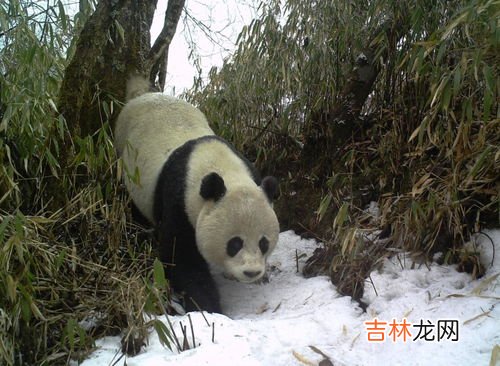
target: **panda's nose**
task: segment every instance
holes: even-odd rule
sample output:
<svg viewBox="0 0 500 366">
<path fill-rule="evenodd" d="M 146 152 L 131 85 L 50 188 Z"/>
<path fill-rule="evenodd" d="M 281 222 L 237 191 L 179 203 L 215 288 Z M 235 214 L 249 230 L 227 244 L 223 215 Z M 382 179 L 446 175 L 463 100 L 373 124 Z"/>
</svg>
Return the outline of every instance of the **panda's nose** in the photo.
<svg viewBox="0 0 500 366">
<path fill-rule="evenodd" d="M 250 278 L 254 278 L 260 275 L 261 273 L 261 271 L 243 271 L 244 275 Z"/>
</svg>

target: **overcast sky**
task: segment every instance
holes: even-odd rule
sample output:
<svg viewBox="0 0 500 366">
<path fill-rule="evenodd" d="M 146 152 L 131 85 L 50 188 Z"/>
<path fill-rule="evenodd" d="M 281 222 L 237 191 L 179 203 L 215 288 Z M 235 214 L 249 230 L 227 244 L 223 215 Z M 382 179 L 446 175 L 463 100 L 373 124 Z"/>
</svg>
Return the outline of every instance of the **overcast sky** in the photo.
<svg viewBox="0 0 500 366">
<path fill-rule="evenodd" d="M 197 73 L 192 60 L 188 56 L 192 53 L 200 56 L 203 74 L 207 75 L 212 66 L 221 67 L 224 58 L 228 57 L 235 49 L 235 41 L 243 26 L 250 23 L 255 16 L 258 0 L 213 0 L 209 2 L 200 0 L 186 0 L 185 9 L 180 20 L 169 51 L 168 69 L 165 92 L 177 95 L 193 85 L 193 79 Z M 158 0 L 157 8 L 151 31 L 152 43 L 156 38 L 163 26 L 164 14 L 169 0 Z"/>
</svg>

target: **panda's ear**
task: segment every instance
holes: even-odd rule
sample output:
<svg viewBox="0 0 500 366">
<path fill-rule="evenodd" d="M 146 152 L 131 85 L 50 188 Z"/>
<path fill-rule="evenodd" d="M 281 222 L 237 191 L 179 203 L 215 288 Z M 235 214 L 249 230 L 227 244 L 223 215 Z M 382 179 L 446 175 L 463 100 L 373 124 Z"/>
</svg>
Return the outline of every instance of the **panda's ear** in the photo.
<svg viewBox="0 0 500 366">
<path fill-rule="evenodd" d="M 212 172 L 204 177 L 201 184 L 200 191 L 200 195 L 206 200 L 210 200 L 217 201 L 225 195 L 226 189 L 223 178 L 215 172 Z"/>
<path fill-rule="evenodd" d="M 279 197 L 279 186 L 278 181 L 275 177 L 271 176 L 267 176 L 263 178 L 261 183 L 261 187 L 268 198 L 269 201 L 272 202 Z"/>
</svg>

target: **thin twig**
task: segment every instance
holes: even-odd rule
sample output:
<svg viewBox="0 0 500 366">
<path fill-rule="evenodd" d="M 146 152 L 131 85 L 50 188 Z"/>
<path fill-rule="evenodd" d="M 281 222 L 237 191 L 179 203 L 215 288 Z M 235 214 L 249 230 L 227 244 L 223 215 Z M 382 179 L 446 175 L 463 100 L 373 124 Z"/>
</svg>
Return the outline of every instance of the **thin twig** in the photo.
<svg viewBox="0 0 500 366">
<path fill-rule="evenodd" d="M 481 234 L 487 237 L 490 241 L 492 248 L 492 258 L 491 262 L 490 267 L 493 267 L 495 256 L 495 247 L 493 239 L 487 234 L 484 232 L 482 231 L 477 234 Z"/>
<path fill-rule="evenodd" d="M 187 340 L 186 327 L 180 321 L 180 325 L 183 336 L 183 343 L 182 350 L 184 351 L 190 349 L 189 344 Z"/>
<path fill-rule="evenodd" d="M 193 348 L 196 348 L 195 337 L 193 327 L 191 316 L 191 314 L 188 314 L 188 318 L 190 326 L 192 336 Z"/>
<path fill-rule="evenodd" d="M 200 311 L 204 319 L 207 324 L 207 326 L 210 326 L 210 324 L 206 318 L 203 311 L 197 302 L 191 297 L 190 298 L 190 299 L 195 305 L 198 311 Z"/>
<path fill-rule="evenodd" d="M 296 269 L 296 273 L 299 273 L 299 265 L 298 261 L 299 263 L 298 256 L 298 251 L 299 250 L 295 249 L 295 253 Z"/>
</svg>

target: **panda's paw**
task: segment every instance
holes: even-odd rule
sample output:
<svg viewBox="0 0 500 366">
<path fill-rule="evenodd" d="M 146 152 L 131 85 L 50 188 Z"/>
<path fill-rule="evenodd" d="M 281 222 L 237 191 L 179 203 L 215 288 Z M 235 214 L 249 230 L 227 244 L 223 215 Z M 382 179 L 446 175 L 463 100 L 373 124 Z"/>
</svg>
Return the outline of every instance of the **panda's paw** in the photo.
<svg viewBox="0 0 500 366">
<path fill-rule="evenodd" d="M 182 294 L 185 312 L 198 311 L 206 311 L 210 313 L 222 313 L 219 294 L 214 282 L 212 278 L 207 274 L 204 275 L 191 273 L 188 277 L 184 278 L 182 282 L 176 284 L 178 293 Z"/>
<path fill-rule="evenodd" d="M 220 304 L 219 299 L 213 296 L 213 294 L 203 294 L 199 292 L 196 295 L 184 294 L 184 308 L 186 312 L 199 311 L 205 311 L 209 313 L 217 313 L 222 314 L 222 310 Z"/>
<path fill-rule="evenodd" d="M 258 280 L 257 283 L 266 284 L 270 282 L 270 278 L 268 273 L 266 270 L 266 273 L 261 277 L 262 278 Z"/>
<path fill-rule="evenodd" d="M 176 313 L 180 315 L 185 315 L 186 313 L 186 309 L 185 311 L 183 297 L 175 293 L 171 293 L 170 301 L 169 305 L 172 310 Z"/>
</svg>

